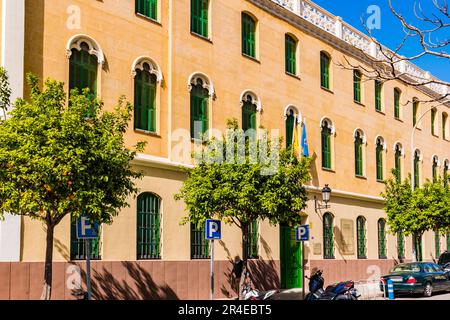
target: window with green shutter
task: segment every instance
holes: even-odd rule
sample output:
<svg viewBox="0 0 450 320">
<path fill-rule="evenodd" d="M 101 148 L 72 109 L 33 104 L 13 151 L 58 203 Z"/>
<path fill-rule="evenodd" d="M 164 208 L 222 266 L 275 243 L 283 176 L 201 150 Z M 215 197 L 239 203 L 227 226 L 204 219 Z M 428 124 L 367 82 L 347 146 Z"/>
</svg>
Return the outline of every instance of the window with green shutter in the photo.
<svg viewBox="0 0 450 320">
<path fill-rule="evenodd" d="M 401 165 L 402 149 L 400 144 L 397 144 L 395 147 L 395 170 L 396 178 L 398 182 L 401 182 L 402 173 L 401 170 Z"/>
<path fill-rule="evenodd" d="M 144 66 L 144 70 L 136 70 L 136 75 L 134 81 L 135 92 L 134 97 L 134 125 L 135 129 L 143 130 L 149 132 L 156 132 L 156 82 L 157 84 L 156 76 L 149 73 L 150 67 L 145 62 Z"/>
<path fill-rule="evenodd" d="M 354 70 L 353 75 L 353 82 L 354 96 L 354 100 L 357 102 L 361 103 L 361 79 L 362 77 L 361 72 L 357 71 L 359 70 Z"/>
<path fill-rule="evenodd" d="M 396 119 L 400 119 L 400 98 L 401 94 L 400 90 L 396 88 L 395 90 L 394 88 L 394 116 Z"/>
<path fill-rule="evenodd" d="M 387 257 L 386 238 L 386 222 L 383 218 L 378 221 L 378 251 L 379 259 L 386 259 Z"/>
<path fill-rule="evenodd" d="M 136 0 L 135 3 L 136 7 L 135 11 L 137 13 L 154 20 L 157 20 L 157 4 L 158 0 Z"/>
<path fill-rule="evenodd" d="M 413 241 L 415 248 L 417 261 L 423 261 L 423 250 L 422 239 L 421 235 L 420 237 L 413 236 Z"/>
<path fill-rule="evenodd" d="M 436 131 L 435 128 L 436 117 L 437 111 L 436 109 L 432 109 L 431 112 L 431 134 L 434 135 L 435 135 Z"/>
<path fill-rule="evenodd" d="M 249 94 L 246 99 L 243 103 L 242 112 L 242 128 L 244 132 L 250 129 L 256 130 L 257 128 L 256 118 L 257 116 L 257 108 L 253 101 L 252 97 Z"/>
<path fill-rule="evenodd" d="M 296 57 L 297 45 L 297 41 L 291 36 L 287 34 L 285 36 L 285 64 L 286 72 L 295 75 L 297 74 L 297 61 Z"/>
<path fill-rule="evenodd" d="M 206 240 L 205 234 L 205 230 L 203 226 L 199 228 L 196 224 L 191 223 L 191 259 L 206 259 L 210 258 L 209 249 L 209 242 L 210 241 Z"/>
<path fill-rule="evenodd" d="M 256 22 L 250 15 L 246 13 L 242 13 L 242 53 L 253 58 L 256 58 Z"/>
<path fill-rule="evenodd" d="M 323 243 L 324 255 L 324 259 L 334 259 L 334 246 L 333 225 L 333 221 L 334 219 L 332 214 L 328 212 L 323 215 Z"/>
<path fill-rule="evenodd" d="M 321 134 L 322 152 L 322 168 L 328 169 L 332 169 L 331 156 L 331 124 L 326 120 L 324 120 L 322 126 Z"/>
<path fill-rule="evenodd" d="M 400 230 L 397 234 L 397 252 L 398 258 L 400 261 L 404 261 L 402 260 L 405 259 L 405 240 L 403 231 Z"/>
<path fill-rule="evenodd" d="M 161 258 L 160 254 L 161 218 L 160 207 L 161 201 L 159 197 L 151 193 L 141 193 L 137 199 L 137 260 L 157 259 Z"/>
<path fill-rule="evenodd" d="M 448 232 L 447 233 L 446 239 L 447 241 L 447 251 L 450 251 L 450 231 Z"/>
<path fill-rule="evenodd" d="M 384 180 L 384 176 L 383 155 L 384 145 L 382 140 L 379 138 L 377 139 L 376 152 L 376 176 L 378 181 L 382 181 Z"/>
<path fill-rule="evenodd" d="M 295 122 L 295 115 L 293 110 L 289 110 L 289 114 L 286 117 L 285 123 L 286 129 L 286 148 L 290 148 L 292 145 L 293 141 L 293 137 Z"/>
<path fill-rule="evenodd" d="M 442 113 L 442 138 L 444 139 L 448 139 L 447 134 L 448 119 L 448 115 L 446 113 Z"/>
<path fill-rule="evenodd" d="M 208 21 L 209 17 L 209 0 L 191 0 L 191 32 L 192 32 L 208 39 L 209 23 Z"/>
<path fill-rule="evenodd" d="M 433 159 L 432 170 L 432 174 L 433 182 L 436 182 L 438 179 L 438 158 L 435 156 Z"/>
<path fill-rule="evenodd" d="M 417 188 L 420 186 L 420 154 L 417 149 L 414 154 L 414 187 Z"/>
<path fill-rule="evenodd" d="M 80 46 L 81 50 L 72 49 L 72 53 L 70 58 L 69 67 L 69 91 L 74 89 L 78 89 L 80 93 L 85 89 L 89 89 L 89 96 L 91 100 L 95 99 L 97 95 L 97 80 L 98 60 L 96 56 L 89 53 L 89 48 L 88 43 L 82 42 Z M 87 111 L 88 118 L 93 111 L 92 109 Z"/>
<path fill-rule="evenodd" d="M 435 231 L 435 255 L 436 259 L 438 259 L 441 253 L 440 238 L 440 233 L 437 229 L 437 231 Z"/>
<path fill-rule="evenodd" d="M 355 135 L 355 140 L 354 144 L 355 152 L 355 175 L 358 176 L 363 176 L 363 138 L 360 132 L 358 130 Z"/>
<path fill-rule="evenodd" d="M 365 259 L 367 258 L 366 239 L 366 219 L 361 216 L 357 218 L 357 253 L 358 259 Z"/>
<path fill-rule="evenodd" d="M 325 52 L 321 52 L 320 54 L 320 58 L 321 78 L 321 85 L 323 88 L 330 89 L 330 60 L 329 56 Z"/>
<path fill-rule="evenodd" d="M 71 221 L 71 234 L 70 253 L 70 257 L 71 261 L 80 260 L 86 260 L 87 257 L 86 252 L 86 241 L 88 241 L 90 257 L 91 260 L 101 260 L 100 249 L 100 237 L 101 227 L 99 233 L 99 237 L 95 239 L 85 240 L 78 239 L 76 234 L 76 221 Z"/>
<path fill-rule="evenodd" d="M 256 220 L 249 224 L 247 236 L 248 241 L 247 245 L 248 245 L 247 249 L 248 259 L 258 259 L 259 255 L 258 254 L 258 242 L 259 238 L 258 233 L 258 221 Z"/>
<path fill-rule="evenodd" d="M 375 80 L 375 105 L 376 111 L 382 111 L 382 99 L 381 95 L 382 91 L 382 85 L 381 81 L 377 80 Z"/>
<path fill-rule="evenodd" d="M 413 125 L 414 127 L 417 123 L 417 115 L 419 107 L 419 103 L 418 101 L 414 101 L 413 104 Z"/>
<path fill-rule="evenodd" d="M 208 131 L 209 126 L 208 113 L 208 109 L 209 93 L 207 89 L 203 87 L 203 82 L 201 79 L 197 79 L 197 84 L 192 86 L 190 97 L 191 111 L 191 138 L 196 139 L 202 139 L 204 134 Z"/>
</svg>

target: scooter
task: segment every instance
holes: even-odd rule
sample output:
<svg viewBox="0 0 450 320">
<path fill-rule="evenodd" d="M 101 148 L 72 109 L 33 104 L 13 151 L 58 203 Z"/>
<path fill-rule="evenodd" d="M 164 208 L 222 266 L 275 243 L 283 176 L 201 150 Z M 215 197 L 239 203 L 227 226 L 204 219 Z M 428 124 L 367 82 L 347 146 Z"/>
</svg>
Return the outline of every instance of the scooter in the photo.
<svg viewBox="0 0 450 320">
<path fill-rule="evenodd" d="M 308 294 L 305 298 L 305 300 L 357 300 L 361 295 L 355 287 L 353 281 L 347 281 L 334 284 L 329 286 L 324 290 L 323 288 L 324 284 L 323 271 L 318 269 L 309 279 L 309 288 L 310 292 Z"/>
<path fill-rule="evenodd" d="M 273 290 L 260 292 L 259 290 L 255 289 L 252 288 L 250 281 L 246 281 L 246 283 L 242 290 L 242 297 L 246 300 L 253 300 L 251 301 L 260 300 L 269 300 L 276 294 L 280 292 L 279 290 Z M 249 273 L 247 272 L 246 276 L 246 280 L 249 279 Z"/>
</svg>

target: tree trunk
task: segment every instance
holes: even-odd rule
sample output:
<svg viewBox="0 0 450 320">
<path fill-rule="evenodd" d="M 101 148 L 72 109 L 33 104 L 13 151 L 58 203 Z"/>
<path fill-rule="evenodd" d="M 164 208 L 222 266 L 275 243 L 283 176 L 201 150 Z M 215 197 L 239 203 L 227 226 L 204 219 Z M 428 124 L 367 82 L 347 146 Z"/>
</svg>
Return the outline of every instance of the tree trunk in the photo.
<svg viewBox="0 0 450 320">
<path fill-rule="evenodd" d="M 248 251 L 248 232 L 249 224 L 247 223 L 242 223 L 242 247 L 243 267 L 242 272 L 239 284 L 239 300 L 243 300 L 244 298 L 242 294 L 246 277 L 247 271 Z"/>
<path fill-rule="evenodd" d="M 51 223 L 47 222 L 46 248 L 45 264 L 44 279 L 44 285 L 41 297 L 41 300 L 51 300 L 52 275 L 52 265 L 53 251 L 54 231 L 54 227 Z"/>
</svg>

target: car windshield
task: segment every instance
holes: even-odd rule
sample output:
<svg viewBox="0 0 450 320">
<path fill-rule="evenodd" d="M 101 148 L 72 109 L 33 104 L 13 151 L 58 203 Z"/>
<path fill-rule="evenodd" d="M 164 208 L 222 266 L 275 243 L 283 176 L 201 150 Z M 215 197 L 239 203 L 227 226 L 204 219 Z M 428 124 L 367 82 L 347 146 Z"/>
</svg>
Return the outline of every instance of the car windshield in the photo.
<svg viewBox="0 0 450 320">
<path fill-rule="evenodd" d="M 421 269 L 419 265 L 417 264 L 406 264 L 402 265 L 398 265 L 391 269 L 391 272 L 420 272 Z"/>
</svg>

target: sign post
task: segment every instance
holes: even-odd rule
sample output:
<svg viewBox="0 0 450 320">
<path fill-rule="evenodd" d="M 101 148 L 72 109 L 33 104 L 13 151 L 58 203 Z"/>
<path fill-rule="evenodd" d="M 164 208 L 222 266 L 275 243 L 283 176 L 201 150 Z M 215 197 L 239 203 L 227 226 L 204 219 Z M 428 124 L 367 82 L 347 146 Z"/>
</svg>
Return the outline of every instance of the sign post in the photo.
<svg viewBox="0 0 450 320">
<path fill-rule="evenodd" d="M 304 246 L 304 242 L 309 240 L 309 225 L 301 225 L 303 226 L 299 226 L 296 230 L 296 240 L 297 242 L 301 242 L 302 258 L 302 264 L 301 262 L 302 268 L 302 299 L 305 299 L 305 271 Z"/>
<path fill-rule="evenodd" d="M 77 220 L 77 226 L 76 231 L 77 239 L 84 240 L 85 245 L 86 263 L 86 273 L 87 295 L 87 299 L 91 301 L 92 293 L 90 272 L 90 245 L 89 240 L 98 238 L 99 223 L 91 223 L 88 217 L 82 214 Z"/>
<path fill-rule="evenodd" d="M 221 238 L 221 221 L 208 219 L 205 223 L 205 238 L 210 241 L 210 257 L 211 259 L 210 264 L 211 288 L 210 299 L 214 301 L 214 240 L 220 240 Z"/>
</svg>

